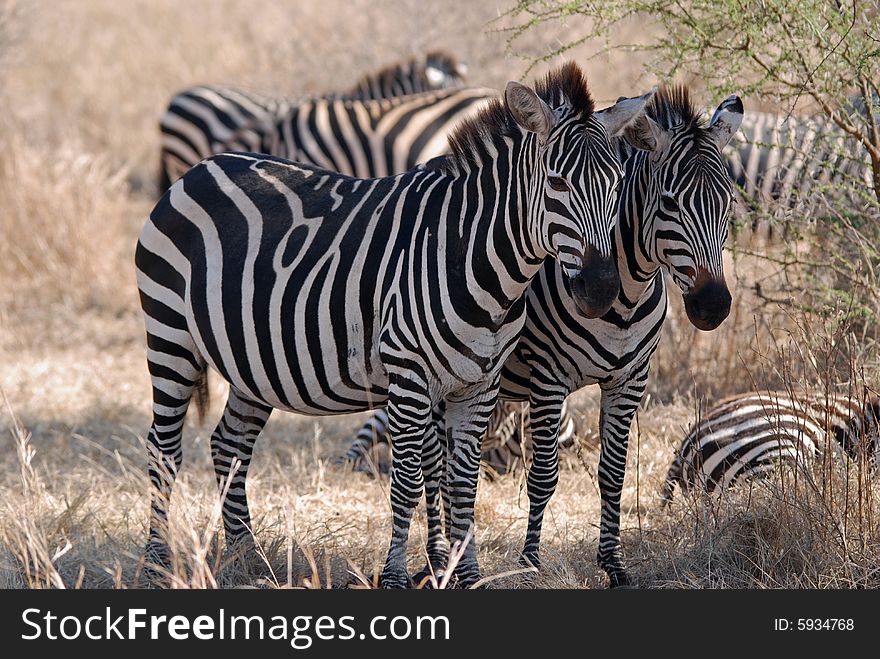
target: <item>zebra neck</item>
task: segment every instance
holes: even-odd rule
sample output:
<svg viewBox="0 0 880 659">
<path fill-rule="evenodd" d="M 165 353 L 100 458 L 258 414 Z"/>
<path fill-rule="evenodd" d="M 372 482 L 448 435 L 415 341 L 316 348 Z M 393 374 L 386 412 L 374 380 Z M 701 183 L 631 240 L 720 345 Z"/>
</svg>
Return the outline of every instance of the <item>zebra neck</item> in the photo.
<svg viewBox="0 0 880 659">
<path fill-rule="evenodd" d="M 465 292 L 473 307 L 485 313 L 495 322 L 503 321 L 511 307 L 524 296 L 530 282 L 541 269 L 546 255 L 529 232 L 530 224 L 526 216 L 528 206 L 524 181 L 529 180 L 524 171 L 505 176 L 503 172 L 492 173 L 490 164 L 484 164 L 459 175 L 450 187 L 446 209 L 446 221 L 440 224 L 446 235 L 446 273 L 450 291 Z M 506 162 L 517 162 L 516 157 Z"/>
<path fill-rule="evenodd" d="M 636 166 L 627 173 L 621 198 L 617 224 L 615 228 L 615 247 L 621 284 L 621 294 L 629 303 L 634 304 L 646 296 L 650 296 L 661 269 L 661 264 L 656 257 L 656 243 L 654 217 L 654 212 L 659 202 L 650 185 L 650 165 L 647 154 L 640 153 L 632 158 Z"/>
</svg>

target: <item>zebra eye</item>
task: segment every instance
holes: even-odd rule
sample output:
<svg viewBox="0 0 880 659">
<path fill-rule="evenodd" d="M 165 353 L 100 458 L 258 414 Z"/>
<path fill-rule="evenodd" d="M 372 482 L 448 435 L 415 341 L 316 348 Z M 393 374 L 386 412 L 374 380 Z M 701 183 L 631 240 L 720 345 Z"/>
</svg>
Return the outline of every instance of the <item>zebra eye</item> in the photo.
<svg viewBox="0 0 880 659">
<path fill-rule="evenodd" d="M 672 194 L 664 191 L 661 195 L 661 201 L 665 206 L 671 210 L 675 211 L 679 208 L 677 202 Z"/>
<path fill-rule="evenodd" d="M 564 177 L 554 176 L 548 177 L 548 182 L 551 188 L 557 191 L 561 192 L 568 191 L 569 187 L 567 182 Z"/>
</svg>

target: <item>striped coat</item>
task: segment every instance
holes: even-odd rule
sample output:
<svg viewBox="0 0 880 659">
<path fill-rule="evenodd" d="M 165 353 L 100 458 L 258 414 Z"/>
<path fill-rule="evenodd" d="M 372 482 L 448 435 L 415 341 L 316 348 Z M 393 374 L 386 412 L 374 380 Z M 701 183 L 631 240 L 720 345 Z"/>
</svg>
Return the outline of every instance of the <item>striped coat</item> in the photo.
<svg viewBox="0 0 880 659">
<path fill-rule="evenodd" d="M 737 395 L 721 401 L 709 410 L 690 429 L 678 448 L 664 484 L 663 499 L 670 501 L 677 486 L 686 491 L 695 489 L 712 492 L 777 471 L 784 465 L 807 466 L 821 453 L 828 450 L 839 450 L 854 458 L 861 454 L 867 455 L 872 463 L 876 460 L 878 424 L 880 417 L 880 400 L 831 393 L 771 391 Z"/>
<path fill-rule="evenodd" d="M 530 427 L 528 406 L 518 402 L 500 400 L 490 419 L 487 433 L 481 443 L 481 464 L 484 476 L 490 479 L 505 475 L 531 459 L 532 445 L 529 433 L 522 433 Z M 387 412 L 378 408 L 358 431 L 349 448 L 336 463 L 350 465 L 354 470 L 370 473 L 375 469 L 381 472 L 388 471 L 383 463 L 376 464 L 374 449 L 390 442 Z M 578 440 L 575 421 L 568 410 L 568 406 L 564 403 L 558 440 L 560 449 L 565 450 L 575 446 Z M 438 419 L 437 432 L 444 438 L 445 430 L 441 413 Z"/>
<path fill-rule="evenodd" d="M 153 561 L 167 557 L 167 510 L 172 485 L 182 462 L 181 427 L 191 398 L 209 365 L 231 384 L 226 409 L 211 439 L 217 480 L 228 487 L 222 510 L 228 543 L 248 539 L 250 522 L 245 483 L 253 445 L 273 408 L 314 415 L 341 414 L 387 403 L 393 449 L 391 495 L 392 535 L 381 582 L 390 587 L 407 585 L 406 546 L 411 515 L 423 491 L 422 448 L 431 431 L 432 409 L 445 399 L 451 449 L 446 490 L 450 539 L 465 543 L 456 574 L 466 586 L 480 579 L 471 532 L 481 438 L 495 403 L 500 368 L 513 349 L 525 319 L 525 290 L 549 255 L 570 280 L 607 282 L 613 272 L 610 239 L 621 172 L 610 141 L 642 113 L 648 97 L 625 101 L 601 113 L 595 112 L 581 71 L 572 63 L 550 74 L 533 89 L 509 82 L 503 104 L 496 100 L 457 130 L 451 139 L 452 155 L 437 166 L 417 168 L 393 177 L 359 179 L 273 157 L 244 153 L 222 154 L 203 161 L 173 185 L 155 207 L 140 236 L 135 257 L 147 332 L 148 360 L 153 386 L 153 421 L 147 440 L 150 456 L 151 508 L 149 555 Z M 580 313 L 597 316 L 609 309 L 616 287 L 590 288 L 573 284 Z M 442 533 L 429 537 L 429 556 L 444 561 L 448 548 Z"/>
<path fill-rule="evenodd" d="M 821 192 L 833 198 L 839 197 L 842 188 L 852 190 L 872 189 L 871 171 L 867 154 L 861 146 L 844 133 L 830 120 L 824 117 L 802 117 L 762 112 L 752 112 L 744 118 L 740 132 L 725 152 L 728 169 L 733 180 L 743 192 L 747 205 L 760 210 L 779 208 L 786 210 L 798 209 L 807 210 L 807 205 L 815 204 L 815 193 Z"/>
<path fill-rule="evenodd" d="M 173 97 L 161 120 L 160 190 L 164 192 L 172 182 L 204 158 L 228 150 L 258 151 L 266 132 L 292 110 L 302 104 L 319 99 L 302 97 L 296 98 L 274 96 L 227 86 L 209 85 L 188 88 Z M 452 56 L 442 52 L 429 52 L 424 56 L 404 61 L 365 76 L 349 91 L 324 97 L 323 100 L 369 101 L 458 87 L 462 84 L 465 70 Z M 343 173 L 356 174 L 352 171 L 339 170 Z M 396 173 L 405 169 L 398 169 L 389 173 Z"/>
<path fill-rule="evenodd" d="M 597 562 L 607 573 L 612 587 L 629 583 L 622 555 L 619 530 L 620 508 L 630 427 L 647 383 L 650 361 L 658 343 L 667 308 L 667 273 L 682 292 L 688 319 L 704 332 L 717 327 L 728 315 L 731 299 L 724 279 L 722 253 L 727 234 L 732 187 L 720 152 L 736 131 L 744 113 L 741 101 L 734 95 L 724 100 L 705 126 L 684 87 L 661 89 L 651 100 L 646 115 L 627 130 L 627 140 L 617 142 L 626 166 L 614 236 L 614 253 L 620 277 L 620 289 L 610 311 L 597 319 L 580 314 L 575 299 L 578 290 L 551 261 L 542 269 L 527 292 L 528 317 L 518 343 L 501 372 L 500 398 L 529 403 L 534 457 L 528 473 L 529 522 L 521 559 L 528 565 L 538 566 L 542 516 L 558 482 L 558 438 L 564 400 L 572 392 L 591 383 L 601 387 L 599 485 L 602 502 Z M 426 477 L 427 501 L 434 501 L 431 488 L 440 488 L 443 481 Z M 440 448 L 426 444 L 427 463 L 442 457 Z M 631 144 L 643 149 L 634 154 Z M 429 522 L 437 516 L 429 509 Z"/>
</svg>

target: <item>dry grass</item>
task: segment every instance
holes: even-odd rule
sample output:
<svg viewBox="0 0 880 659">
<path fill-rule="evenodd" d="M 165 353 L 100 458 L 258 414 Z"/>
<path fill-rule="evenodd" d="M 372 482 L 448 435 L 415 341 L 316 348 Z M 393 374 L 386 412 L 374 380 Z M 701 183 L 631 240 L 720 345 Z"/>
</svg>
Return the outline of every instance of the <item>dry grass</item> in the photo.
<svg viewBox="0 0 880 659">
<path fill-rule="evenodd" d="M 397 1 L 394 6 L 362 0 L 262 4 L 258 13 L 236 2 L 109 2 L 5 2 L 0 10 L 0 149 L 0 373 L 0 587 L 134 587 L 140 584 L 148 509 L 143 440 L 149 421 L 149 393 L 131 255 L 139 226 L 152 205 L 158 154 L 158 118 L 171 93 L 191 83 L 224 82 L 297 94 L 347 88 L 363 71 L 437 46 L 462 54 L 474 84 L 498 87 L 524 70 L 522 61 L 504 57 L 504 40 L 484 33 L 484 23 L 498 13 L 492 3 Z M 785 380 L 778 349 L 799 341 L 795 323 L 783 313 L 756 306 L 749 287 L 762 276 L 758 262 L 745 258 L 730 266 L 736 302 L 731 318 L 713 335 L 700 334 L 687 325 L 676 294 L 647 402 L 639 417 L 623 501 L 624 543 L 636 580 L 644 587 L 842 587 L 877 584 L 877 495 L 860 471 L 837 466 L 791 485 L 792 476 L 718 499 L 680 498 L 667 510 L 660 510 L 658 494 L 676 442 L 694 416 L 695 401 Z M 185 464 L 172 501 L 174 586 L 252 585 L 325 587 L 372 582 L 384 559 L 390 524 L 386 481 L 340 471 L 328 465 L 363 419 L 361 415 L 318 420 L 276 413 L 260 440 L 249 479 L 256 537 L 263 556 L 244 569 L 218 554 L 217 497 L 207 443 L 210 427 L 186 427 Z M 603 587 L 605 577 L 594 564 L 599 514 L 595 451 L 586 448 L 568 460 L 545 523 L 542 573 L 502 577 L 492 584 L 513 587 Z M 485 575 L 513 572 L 526 521 L 527 500 L 521 473 L 479 486 L 477 539 Z M 597 97 L 606 100 L 650 85 L 625 52 L 588 68 Z M 587 428 L 596 429 L 597 391 L 579 393 L 574 403 Z M 521 46 L 538 55 L 566 34 L 542 32 Z M 411 567 L 421 567 L 422 522 L 415 523 L 411 539 Z M 587 44 L 571 54 L 582 61 L 593 51 Z"/>
</svg>

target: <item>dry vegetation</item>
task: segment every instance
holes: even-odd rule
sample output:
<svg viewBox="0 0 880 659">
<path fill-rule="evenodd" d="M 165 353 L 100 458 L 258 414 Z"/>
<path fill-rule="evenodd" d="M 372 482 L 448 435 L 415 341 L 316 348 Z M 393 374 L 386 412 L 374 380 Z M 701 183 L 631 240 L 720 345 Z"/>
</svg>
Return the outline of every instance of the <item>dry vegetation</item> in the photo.
<svg viewBox="0 0 880 659">
<path fill-rule="evenodd" d="M 339 0 L 262 4 L 259 13 L 232 1 L 32 2 L 0 2 L 0 151 L 0 487 L 0 587 L 133 587 L 139 584 L 148 508 L 143 441 L 149 422 L 150 398 L 132 264 L 135 236 L 154 199 L 158 152 L 157 120 L 171 93 L 191 83 L 223 82 L 296 94 L 346 89 L 363 71 L 430 48 L 451 49 L 469 64 L 471 83 L 497 87 L 526 70 L 524 61 L 504 56 L 504 39 L 484 29 L 505 3 L 395 1 Z M 800 328 L 799 317 L 784 306 L 757 305 L 752 285 L 773 273 L 769 265 L 743 253 L 729 264 L 736 303 L 730 319 L 710 336 L 689 327 L 675 298 L 649 395 L 634 430 L 624 500 L 624 546 L 638 584 L 645 587 L 843 587 L 879 584 L 877 498 L 863 467 L 846 464 L 821 464 L 814 475 L 789 475 L 718 499 L 682 498 L 662 511 L 658 493 L 675 445 L 702 401 L 757 386 L 817 380 L 843 342 L 840 326 Z M 330 465 L 363 417 L 313 419 L 278 413 L 270 422 L 255 453 L 249 482 L 256 535 L 263 557 L 248 569 L 227 568 L 218 557 L 218 505 L 207 443 L 210 428 L 191 425 L 185 431 L 185 463 L 172 503 L 177 586 L 244 584 L 334 586 L 373 578 L 384 558 L 390 521 L 386 480 L 346 473 Z M 545 522 L 543 573 L 500 577 L 494 584 L 512 587 L 603 587 L 605 577 L 594 564 L 599 513 L 595 453 L 588 444 L 568 461 Z M 521 472 L 493 483 L 481 482 L 477 507 L 478 541 L 485 575 L 515 570 L 528 505 Z M 621 52 L 589 63 L 596 96 L 606 100 L 650 85 L 638 63 Z M 574 399 L 585 435 L 595 436 L 598 392 L 586 390 Z M 567 35 L 537 31 L 519 48 L 538 54 Z M 424 525 L 415 524 L 411 540 L 413 569 L 422 562 L 418 546 Z M 585 44 L 569 54 L 583 60 L 593 51 Z M 750 236 L 740 242 L 760 252 L 763 243 Z"/>
</svg>

